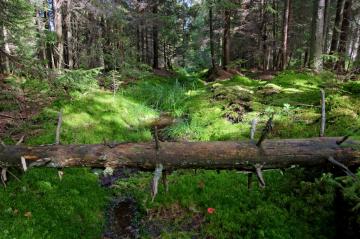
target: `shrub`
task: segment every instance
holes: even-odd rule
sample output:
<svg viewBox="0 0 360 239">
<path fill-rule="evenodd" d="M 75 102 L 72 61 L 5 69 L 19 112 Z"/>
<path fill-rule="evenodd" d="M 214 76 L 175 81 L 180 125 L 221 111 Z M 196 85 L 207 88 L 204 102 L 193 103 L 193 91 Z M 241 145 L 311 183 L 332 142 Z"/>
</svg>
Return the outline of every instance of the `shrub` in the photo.
<svg viewBox="0 0 360 239">
<path fill-rule="evenodd" d="M 93 68 L 95 69 L 85 70 L 81 69 L 77 70 L 68 70 L 63 74 L 56 78 L 52 85 L 53 89 L 58 90 L 63 90 L 68 94 L 75 91 L 82 92 L 84 92 L 98 87 L 96 76 L 97 77 L 100 72 L 100 68 Z"/>
<path fill-rule="evenodd" d="M 360 81 L 351 81 L 344 84 L 344 88 L 345 90 L 350 92 L 353 93 L 357 94 L 360 93 Z"/>
</svg>

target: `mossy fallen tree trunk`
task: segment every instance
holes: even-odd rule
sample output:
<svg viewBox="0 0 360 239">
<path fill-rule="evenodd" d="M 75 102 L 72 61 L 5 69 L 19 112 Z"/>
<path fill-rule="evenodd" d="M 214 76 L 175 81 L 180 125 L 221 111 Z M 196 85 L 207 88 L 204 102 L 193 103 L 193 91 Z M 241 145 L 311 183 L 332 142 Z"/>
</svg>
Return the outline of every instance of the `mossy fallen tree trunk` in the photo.
<svg viewBox="0 0 360 239">
<path fill-rule="evenodd" d="M 338 162 L 348 167 L 360 165 L 360 142 L 347 140 L 342 146 L 337 144 L 340 138 L 326 138 L 265 140 L 259 148 L 254 141 L 227 142 L 161 142 L 157 150 L 155 143 L 126 143 L 109 145 L 105 144 L 83 145 L 51 145 L 28 147 L 30 146 L 8 146 L 0 148 L 0 167 L 5 168 L 15 166 L 24 167 L 24 162 L 29 168 L 38 166 L 59 168 L 68 167 L 127 167 L 138 168 L 145 171 L 154 170 L 158 164 L 162 164 L 165 170 L 186 169 L 234 169 L 248 171 L 253 171 L 260 164 L 262 169 L 277 169 L 286 168 L 296 165 L 303 167 L 310 167 L 323 166 L 328 163 L 329 157 L 333 157 Z"/>
</svg>

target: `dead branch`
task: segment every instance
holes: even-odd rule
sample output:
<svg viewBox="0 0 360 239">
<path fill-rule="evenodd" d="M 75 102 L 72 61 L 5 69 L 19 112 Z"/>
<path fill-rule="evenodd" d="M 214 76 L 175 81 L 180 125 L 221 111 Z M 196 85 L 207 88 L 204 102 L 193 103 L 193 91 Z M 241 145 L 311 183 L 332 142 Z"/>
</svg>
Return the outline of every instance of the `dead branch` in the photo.
<svg viewBox="0 0 360 239">
<path fill-rule="evenodd" d="M 320 133 L 320 137 L 324 137 L 325 133 L 326 120 L 326 116 L 325 101 L 325 92 L 322 88 L 320 91 L 321 91 L 321 105 L 322 109 L 321 114 L 321 124 Z"/>
</svg>

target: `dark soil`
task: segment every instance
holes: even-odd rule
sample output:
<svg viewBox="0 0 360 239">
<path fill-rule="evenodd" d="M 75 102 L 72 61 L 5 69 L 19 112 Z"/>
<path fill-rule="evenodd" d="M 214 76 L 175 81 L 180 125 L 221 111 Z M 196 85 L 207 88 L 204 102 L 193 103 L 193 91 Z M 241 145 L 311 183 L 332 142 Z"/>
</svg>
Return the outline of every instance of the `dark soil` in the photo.
<svg viewBox="0 0 360 239">
<path fill-rule="evenodd" d="M 182 207 L 179 204 L 175 203 L 165 207 L 155 208 L 149 210 L 146 217 L 141 222 L 142 226 L 142 230 L 145 234 L 151 238 L 161 238 L 162 233 L 187 232 L 193 235 L 191 238 L 200 238 L 201 229 L 205 221 L 204 215 L 198 212 L 194 212 Z"/>
<path fill-rule="evenodd" d="M 139 216 L 138 212 L 137 203 L 131 198 L 121 198 L 113 201 L 108 208 L 106 212 L 106 229 L 103 238 L 112 239 L 135 238 L 139 238 L 139 231 L 137 222 Z"/>
</svg>

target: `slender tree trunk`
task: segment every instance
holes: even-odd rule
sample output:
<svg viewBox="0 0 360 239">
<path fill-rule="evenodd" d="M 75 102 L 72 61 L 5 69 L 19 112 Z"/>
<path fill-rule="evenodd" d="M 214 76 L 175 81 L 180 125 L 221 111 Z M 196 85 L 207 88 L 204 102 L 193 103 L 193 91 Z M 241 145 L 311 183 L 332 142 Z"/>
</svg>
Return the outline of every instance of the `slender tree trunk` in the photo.
<svg viewBox="0 0 360 239">
<path fill-rule="evenodd" d="M 4 51 L 6 55 L 3 56 L 4 62 L 4 68 L 6 73 L 9 73 L 11 69 L 10 68 L 10 61 L 8 55 L 11 55 L 10 48 L 8 40 L 8 32 L 5 26 L 3 26 L 2 28 L 2 32 L 4 43 L 4 47 L 3 45 Z"/>
<path fill-rule="evenodd" d="M 146 63 L 145 47 L 145 43 L 144 28 L 144 23 L 142 19 L 141 22 L 140 31 L 141 47 L 141 61 L 142 63 Z"/>
<path fill-rule="evenodd" d="M 158 50 L 159 46 L 158 37 L 158 24 L 156 18 L 156 16 L 158 12 L 158 5 L 157 1 L 154 1 L 153 6 L 153 13 L 155 21 L 154 19 L 153 22 L 153 27 L 152 31 L 153 35 L 153 67 L 154 69 L 158 69 L 159 67 L 159 61 Z"/>
<path fill-rule="evenodd" d="M 73 50 L 73 36 L 72 31 L 73 33 L 72 26 L 72 12 L 71 14 L 72 9 L 71 8 L 72 4 L 72 0 L 67 0 L 67 9 L 65 23 L 66 21 L 67 37 L 67 46 L 68 64 L 68 68 L 71 69 L 73 68 L 74 64 L 73 59 L 74 55 Z"/>
<path fill-rule="evenodd" d="M 139 24 L 137 24 L 136 31 L 136 47 L 137 53 L 136 58 L 137 56 L 137 62 L 141 62 L 141 41 L 140 28 Z"/>
<path fill-rule="evenodd" d="M 48 42 L 46 42 L 46 48 L 47 62 L 48 68 L 50 68 L 52 69 L 56 67 L 53 53 L 53 45 L 52 45 Z M 51 11 L 46 11 L 44 12 L 45 20 L 45 28 L 48 32 L 51 27 L 50 21 L 51 22 L 52 21 L 49 12 Z M 51 10 L 53 10 L 52 8 Z"/>
<path fill-rule="evenodd" d="M 64 65 L 64 46 L 63 31 L 62 24 L 63 20 L 62 13 L 62 0 L 55 0 L 53 1 L 54 7 L 54 18 L 55 30 L 57 38 L 56 49 L 56 55 L 57 67 L 58 69 L 62 69 Z"/>
<path fill-rule="evenodd" d="M 335 54 L 333 53 L 337 52 L 339 41 L 339 39 L 341 28 L 342 23 L 344 6 L 345 0 L 338 0 L 337 3 L 336 14 L 335 19 L 334 26 L 331 43 L 330 50 L 330 54 Z"/>
<path fill-rule="evenodd" d="M 317 0 L 319 4 L 315 4 L 316 8 L 315 15 L 313 16 L 315 21 L 314 24 L 315 29 L 313 30 L 311 54 L 310 63 L 313 69 L 317 71 L 321 71 L 323 68 L 322 54 L 324 37 L 324 32 L 323 34 L 324 26 L 325 2 L 325 0 Z"/>
<path fill-rule="evenodd" d="M 341 32 L 340 37 L 338 49 L 339 58 L 336 64 L 335 69 L 340 72 L 344 72 L 345 70 L 346 51 L 347 47 L 348 37 L 350 33 L 350 25 L 352 9 L 352 0 L 346 0 L 344 7 L 343 19 L 341 28 Z"/>
<path fill-rule="evenodd" d="M 163 47 L 163 54 L 164 68 L 165 70 L 167 68 L 167 64 L 165 63 L 167 63 L 167 59 L 166 46 L 166 41 L 164 38 Z"/>
<path fill-rule="evenodd" d="M 360 26 L 359 29 L 358 42 L 358 46 L 355 61 L 359 63 L 360 63 Z"/>
<path fill-rule="evenodd" d="M 354 72 L 358 74 L 360 74 L 360 35 L 359 33 L 358 40 L 358 44 L 357 53 L 354 64 Z"/>
<path fill-rule="evenodd" d="M 148 29 L 146 25 L 144 28 L 144 37 L 145 47 L 144 45 L 145 49 L 145 63 L 149 65 L 150 65 L 149 62 L 149 48 L 148 33 Z"/>
<path fill-rule="evenodd" d="M 278 5 L 276 1 L 277 0 L 273 0 L 272 5 L 273 9 L 277 10 L 273 12 L 273 24 L 272 28 L 273 34 L 272 32 L 273 37 L 272 52 L 272 66 L 273 70 L 276 70 L 277 66 L 277 48 L 276 50 L 277 42 L 277 27 L 278 13 L 277 8 L 278 10 Z"/>
<path fill-rule="evenodd" d="M 45 32 L 45 24 L 44 20 L 41 15 L 41 10 L 37 9 L 39 10 L 36 10 L 36 21 L 38 36 L 38 57 L 41 62 L 43 62 L 44 66 L 47 67 L 49 66 L 46 63 L 47 58 L 46 53 Z"/>
<path fill-rule="evenodd" d="M 330 17 L 329 16 L 330 10 L 331 0 L 326 0 L 325 5 L 324 22 L 324 29 L 323 31 L 324 35 L 323 40 L 324 38 L 323 51 L 325 53 L 327 53 L 328 49 L 328 45 L 329 27 L 329 21 Z"/>
<path fill-rule="evenodd" d="M 224 70 L 225 69 L 226 70 L 228 65 L 230 62 L 230 36 L 231 18 L 230 14 L 231 16 L 230 10 L 225 10 L 224 13 L 224 22 L 223 41 L 223 60 L 222 65 Z"/>
<path fill-rule="evenodd" d="M 0 53 L 0 73 L 4 73 L 5 71 L 5 56 L 1 51 Z M 0 42 L 4 42 L 3 31 L 2 32 L 3 27 L 1 25 L 0 28 Z M 2 51 L 3 49 L 3 45 L 1 43 L 0 47 Z"/>
<path fill-rule="evenodd" d="M 282 67 L 281 67 L 283 70 L 286 69 L 288 60 L 288 38 L 289 26 L 290 8 L 291 4 L 291 0 L 286 0 L 285 3 L 284 13 L 283 20 L 283 32 L 282 51 Z"/>
<path fill-rule="evenodd" d="M 360 28 L 358 29 L 353 29 L 352 33 L 350 35 L 351 40 L 349 44 L 349 50 L 348 48 L 349 56 L 349 60 L 352 62 L 356 61 L 355 60 L 356 54 L 354 58 L 354 55 L 356 50 L 357 50 L 356 46 L 358 43 L 358 37 L 360 33 Z"/>
<path fill-rule="evenodd" d="M 111 22 L 108 22 L 105 17 L 102 17 L 100 21 L 101 23 L 102 33 L 102 37 L 104 40 L 103 48 L 104 60 L 104 65 L 106 70 L 114 70 L 116 67 L 116 59 L 114 59 L 110 55 L 114 53 L 113 45 L 112 47 L 111 37 L 112 27 Z"/>
<path fill-rule="evenodd" d="M 261 18 L 260 35 L 260 39 L 259 43 L 260 48 L 262 51 L 261 58 L 263 58 L 259 60 L 259 64 L 261 64 L 261 68 L 265 71 L 269 70 L 268 69 L 268 64 L 269 60 L 268 55 L 268 51 L 267 38 L 268 40 L 267 31 L 267 24 L 268 18 L 267 20 L 266 4 L 267 4 L 265 0 L 261 0 L 260 4 L 262 5 L 260 6 L 261 12 Z"/>
<path fill-rule="evenodd" d="M 216 65 L 215 57 L 214 40 L 213 23 L 213 7 L 211 4 L 209 7 L 209 28 L 210 40 L 210 44 L 211 60 L 212 68 L 215 69 Z"/>
<path fill-rule="evenodd" d="M 305 51 L 304 56 L 304 60 L 303 65 L 304 63 L 303 67 L 306 68 L 309 64 L 309 48 L 306 48 Z"/>
</svg>

